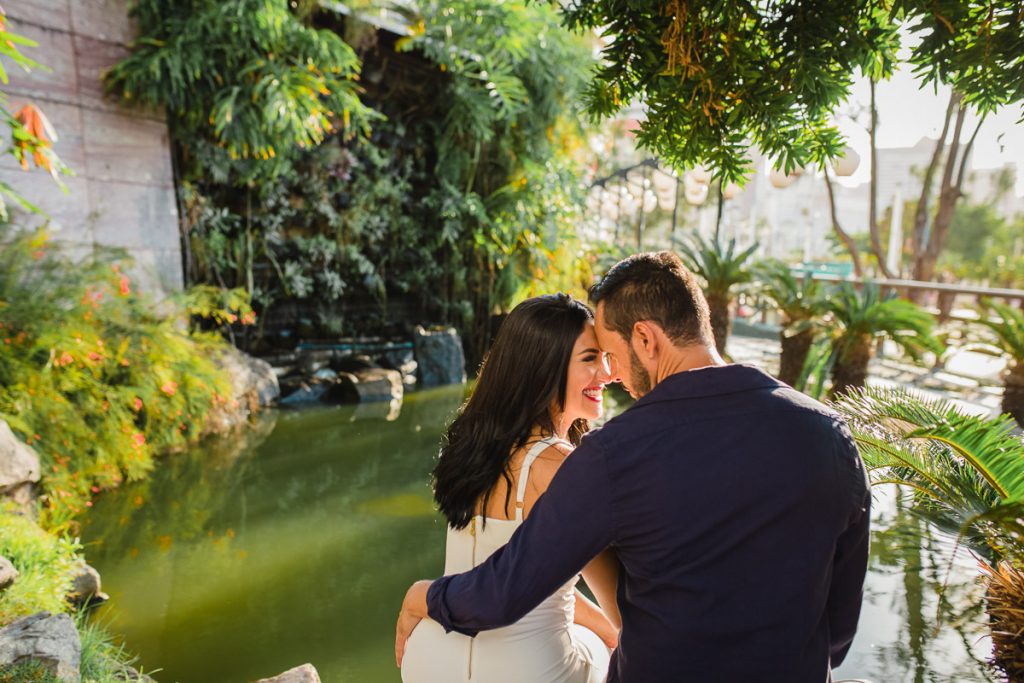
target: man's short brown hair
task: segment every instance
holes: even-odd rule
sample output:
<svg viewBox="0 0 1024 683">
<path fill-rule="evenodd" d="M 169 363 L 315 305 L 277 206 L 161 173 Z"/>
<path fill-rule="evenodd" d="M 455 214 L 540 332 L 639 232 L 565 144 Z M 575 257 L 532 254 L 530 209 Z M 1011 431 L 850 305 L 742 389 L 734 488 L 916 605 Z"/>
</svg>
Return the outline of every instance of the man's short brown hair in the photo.
<svg viewBox="0 0 1024 683">
<path fill-rule="evenodd" d="M 671 340 L 679 346 L 713 343 L 708 305 L 695 276 L 683 264 L 677 255 L 669 251 L 635 254 L 619 262 L 597 283 L 590 288 L 589 297 L 593 305 L 604 303 L 604 325 L 627 340 L 631 339 L 634 324 L 639 321 L 651 321 L 660 326 Z"/>
</svg>

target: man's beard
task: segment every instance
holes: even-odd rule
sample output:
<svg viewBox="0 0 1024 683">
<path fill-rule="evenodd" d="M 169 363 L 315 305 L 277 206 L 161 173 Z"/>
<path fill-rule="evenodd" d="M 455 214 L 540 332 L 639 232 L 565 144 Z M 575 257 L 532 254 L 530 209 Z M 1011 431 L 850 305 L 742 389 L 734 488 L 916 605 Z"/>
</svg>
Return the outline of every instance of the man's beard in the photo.
<svg viewBox="0 0 1024 683">
<path fill-rule="evenodd" d="M 652 384 L 650 374 L 641 363 L 634 350 L 630 347 L 630 389 L 635 398 L 641 397 L 648 393 L 652 388 Z"/>
</svg>

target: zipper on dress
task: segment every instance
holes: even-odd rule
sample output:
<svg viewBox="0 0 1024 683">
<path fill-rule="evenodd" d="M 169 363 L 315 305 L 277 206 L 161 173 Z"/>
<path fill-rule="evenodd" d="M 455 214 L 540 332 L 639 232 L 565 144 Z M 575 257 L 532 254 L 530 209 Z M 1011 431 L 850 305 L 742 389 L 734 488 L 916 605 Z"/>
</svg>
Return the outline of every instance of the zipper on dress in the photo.
<svg viewBox="0 0 1024 683">
<path fill-rule="evenodd" d="M 476 547 L 477 543 L 476 528 L 476 517 L 472 517 L 470 524 L 470 532 L 472 539 L 471 563 L 474 568 L 476 567 Z M 470 638 L 469 647 L 468 670 L 468 679 L 472 680 L 473 656 L 473 651 L 475 640 L 475 638 Z"/>
</svg>

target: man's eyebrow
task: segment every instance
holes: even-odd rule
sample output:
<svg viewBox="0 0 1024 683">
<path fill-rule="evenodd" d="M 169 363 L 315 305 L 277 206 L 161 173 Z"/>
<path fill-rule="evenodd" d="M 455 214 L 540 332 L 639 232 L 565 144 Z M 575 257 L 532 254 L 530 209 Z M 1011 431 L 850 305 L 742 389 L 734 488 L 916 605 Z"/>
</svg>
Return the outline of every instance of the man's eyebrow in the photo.
<svg viewBox="0 0 1024 683">
<path fill-rule="evenodd" d="M 596 348 L 589 348 L 582 350 L 576 355 L 581 355 L 593 353 L 600 353 L 600 350 Z"/>
</svg>

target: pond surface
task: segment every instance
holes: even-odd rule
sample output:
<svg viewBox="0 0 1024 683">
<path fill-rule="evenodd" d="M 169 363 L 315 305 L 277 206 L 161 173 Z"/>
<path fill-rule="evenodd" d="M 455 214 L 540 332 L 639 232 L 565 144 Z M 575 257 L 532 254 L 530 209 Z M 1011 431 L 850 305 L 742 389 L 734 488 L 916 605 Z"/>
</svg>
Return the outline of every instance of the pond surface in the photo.
<svg viewBox="0 0 1024 683">
<path fill-rule="evenodd" d="M 95 616 L 119 635 L 161 683 L 245 683 L 311 661 L 326 683 L 381 683 L 401 680 L 393 662 L 393 626 L 402 595 L 413 579 L 439 576 L 443 566 L 444 526 L 433 511 L 428 479 L 443 428 L 462 400 L 461 386 L 409 393 L 397 419 L 389 421 L 373 406 L 272 413 L 244 436 L 208 443 L 190 453 L 166 457 L 150 479 L 100 496 L 83 525 L 82 536 L 90 562 L 98 568 L 111 599 Z M 902 512 L 893 493 L 877 499 L 872 562 L 860 631 L 839 677 L 866 677 L 877 683 L 989 681 L 982 662 L 989 648 L 973 562 L 963 551 L 950 563 L 946 545 Z M 936 622 L 938 588 L 949 582 L 944 597 L 956 615 Z"/>
</svg>

